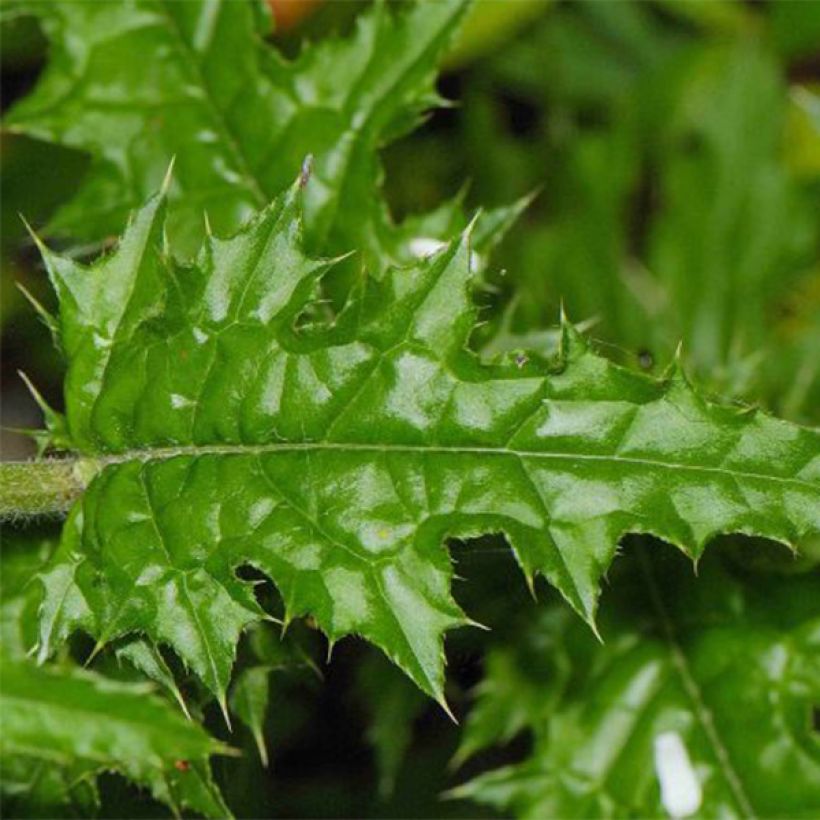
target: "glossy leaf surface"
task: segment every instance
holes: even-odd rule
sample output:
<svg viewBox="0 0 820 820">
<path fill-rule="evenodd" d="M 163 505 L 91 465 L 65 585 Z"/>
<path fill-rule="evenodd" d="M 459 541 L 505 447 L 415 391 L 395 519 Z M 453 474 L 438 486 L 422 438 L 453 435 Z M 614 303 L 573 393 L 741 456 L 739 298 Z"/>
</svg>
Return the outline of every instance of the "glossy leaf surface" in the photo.
<svg viewBox="0 0 820 820">
<path fill-rule="evenodd" d="M 379 261 L 383 247 L 395 245 L 394 229 L 381 198 L 372 196 L 381 173 L 377 148 L 411 128 L 425 109 L 439 102 L 434 90 L 435 67 L 465 11 L 462 0 L 420 4 L 400 13 L 383 2 L 361 17 L 352 36 L 308 48 L 293 62 L 286 61 L 263 39 L 272 27 L 260 4 L 247 0 L 191 1 L 147 0 L 126 4 L 87 1 L 20 3 L 21 11 L 39 15 L 51 43 L 50 62 L 35 91 L 16 105 L 5 121 L 10 129 L 91 153 L 92 167 L 78 194 L 57 215 L 50 228 L 75 240 L 99 240 L 120 233 L 128 213 L 157 189 L 173 156 L 177 158 L 168 229 L 178 251 L 195 251 L 204 232 L 204 212 L 217 233 L 231 232 L 288 185 L 310 154 L 315 183 L 306 201 L 308 240 L 317 249 L 356 249 Z"/>
<path fill-rule="evenodd" d="M 174 708 L 150 695 L 150 687 L 115 683 L 90 673 L 61 669 L 38 668 L 32 662 L 4 659 L 0 706 L 3 715 L 2 752 L 4 756 L 34 758 L 64 766 L 78 767 L 80 760 L 93 770 L 116 769 L 135 781 L 148 785 L 157 798 L 179 808 L 186 807 L 211 816 L 224 816 L 227 812 L 210 777 L 207 757 L 224 749 L 201 728 L 188 721 Z"/>
<path fill-rule="evenodd" d="M 0 741 L 0 789 L 4 798 L 4 809 L 11 816 L 88 816 L 100 809 L 96 780 L 101 771 L 116 771 L 150 789 L 154 797 L 178 812 L 186 807 L 206 816 L 226 816 L 227 810 L 211 778 L 208 756 L 224 749 L 201 728 L 185 719 L 179 710 L 153 696 L 150 686 L 120 683 L 98 674 L 80 671 L 66 656 L 57 667 L 38 668 L 27 656 L 36 639 L 37 585 L 30 583 L 56 546 L 53 537 L 6 527 L 2 533 L 2 604 L 0 608 L 0 661 L 2 668 L 0 707 L 3 729 Z M 157 650 L 138 637 L 117 648 L 117 654 L 180 697 L 174 679 Z"/>
<path fill-rule="evenodd" d="M 616 591 L 601 617 L 606 643 L 600 646 L 554 607 L 531 625 L 517 646 L 494 650 L 476 707 L 467 722 L 459 760 L 528 728 L 535 734 L 535 750 L 524 762 L 479 776 L 453 792 L 525 818 L 643 816 L 814 817 L 820 809 L 820 738 L 812 724 L 812 712 L 820 701 L 820 652 L 817 601 L 820 596 L 820 576 L 816 571 L 801 577 L 751 576 L 728 570 L 710 555 L 702 564 L 698 577 L 672 556 L 650 561 L 647 552 L 632 573 L 618 573 Z"/>
<path fill-rule="evenodd" d="M 594 618 L 600 581 L 623 533 L 652 532 L 697 557 L 716 532 L 747 531 L 789 543 L 820 526 L 820 434 L 754 413 L 705 403 L 676 370 L 660 383 L 621 369 L 596 355 L 568 323 L 563 326 L 560 358 L 484 365 L 465 347 L 475 321 L 468 233 L 414 268 L 392 270 L 357 293 L 333 325 L 299 323 L 327 264 L 308 259 L 301 248 L 298 183 L 231 240 L 208 239 L 194 265 L 182 267 L 163 246 L 163 202 L 155 198 L 136 215 L 118 250 L 90 268 L 43 250 L 60 302 L 61 340 L 69 361 L 66 389 L 67 428 L 75 447 L 100 469 L 66 524 L 60 550 L 43 578 L 48 594 L 40 617 L 43 655 L 79 626 L 103 642 L 134 631 L 171 646 L 223 702 L 239 634 L 265 614 L 235 568 L 248 563 L 273 579 L 282 594 L 287 618 L 310 613 L 332 641 L 357 632 L 381 647 L 423 690 L 442 700 L 442 633 L 468 621 L 450 595 L 451 566 L 442 542 L 448 537 L 503 531 L 528 578 L 542 573 L 589 622 Z"/>
</svg>

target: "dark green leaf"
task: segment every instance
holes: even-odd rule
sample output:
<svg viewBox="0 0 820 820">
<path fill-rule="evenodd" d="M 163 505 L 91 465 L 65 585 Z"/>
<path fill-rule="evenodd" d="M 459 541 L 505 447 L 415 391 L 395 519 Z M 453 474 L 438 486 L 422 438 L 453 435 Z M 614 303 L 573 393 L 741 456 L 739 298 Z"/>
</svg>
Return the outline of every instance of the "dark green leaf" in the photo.
<svg viewBox="0 0 820 820">
<path fill-rule="evenodd" d="M 697 578 L 678 560 L 651 560 L 646 552 L 625 578 L 622 574 L 602 617 L 606 644 L 599 645 L 557 610 L 548 611 L 527 629 L 519 645 L 496 649 L 490 657 L 487 678 L 480 686 L 477 706 L 469 718 L 459 759 L 528 728 L 535 734 L 535 750 L 524 762 L 485 774 L 455 790 L 454 795 L 473 799 L 521 817 L 701 816 L 814 817 L 820 809 L 820 738 L 812 726 L 812 711 L 820 702 L 819 575 L 746 577 L 727 571 L 711 556 L 703 561 Z"/>
</svg>

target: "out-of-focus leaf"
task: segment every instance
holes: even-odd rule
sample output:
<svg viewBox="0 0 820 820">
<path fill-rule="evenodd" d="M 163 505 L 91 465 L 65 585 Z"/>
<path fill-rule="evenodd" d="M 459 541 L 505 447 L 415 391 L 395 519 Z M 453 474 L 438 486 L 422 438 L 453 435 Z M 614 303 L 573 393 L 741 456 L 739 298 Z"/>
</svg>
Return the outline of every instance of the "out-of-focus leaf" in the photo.
<svg viewBox="0 0 820 820">
<path fill-rule="evenodd" d="M 95 767 L 83 761 L 64 767 L 38 758 L 19 755 L 6 755 L 0 758 L 0 789 L 5 817 L 45 818 L 64 817 L 94 817 L 98 814 L 100 802 L 95 779 Z"/>
<path fill-rule="evenodd" d="M 812 86 L 795 86 L 790 89 L 785 151 L 785 160 L 797 175 L 818 179 L 820 175 L 820 85 Z"/>
<path fill-rule="evenodd" d="M 779 144 L 783 131 L 786 94 L 770 57 L 754 49 L 740 47 L 706 51 L 694 65 L 678 100 L 669 135 L 671 149 L 661 175 L 662 206 L 651 231 L 647 265 L 665 293 L 665 309 L 658 319 L 677 322 L 675 333 L 685 340 L 695 361 L 707 370 L 728 366 L 739 354 L 755 352 L 765 345 L 772 325 L 768 313 L 772 297 L 809 261 L 816 224 L 806 203 L 780 164 Z"/>
<path fill-rule="evenodd" d="M 58 532 L 35 528 L 29 531 L 4 525 L 0 534 L 2 549 L 0 553 L 0 653 L 4 656 L 22 660 L 35 647 L 37 638 L 36 618 L 41 593 L 34 581 L 57 545 Z"/>
<path fill-rule="evenodd" d="M 273 636 L 268 625 L 258 625 L 250 630 L 248 641 L 250 651 L 245 663 L 240 670 L 231 686 L 228 703 L 231 712 L 239 718 L 250 730 L 263 765 L 268 766 L 269 758 L 265 735 L 265 725 L 271 700 L 271 686 L 276 687 L 281 679 L 280 675 L 306 672 L 321 677 L 308 652 L 291 633 L 287 636 Z"/>
<path fill-rule="evenodd" d="M 38 668 L 27 658 L 36 641 L 36 618 L 42 591 L 34 581 L 57 543 L 47 528 L 17 529 L 3 526 L 0 601 L 0 664 L 2 668 L 0 707 L 3 729 L 0 739 L 0 784 L 6 812 L 28 816 L 93 816 L 100 807 L 95 778 L 102 771 L 115 770 L 150 789 L 156 798 L 178 811 L 186 807 L 209 816 L 225 816 L 227 811 L 211 778 L 207 755 L 223 749 L 200 728 L 184 720 L 173 708 L 150 695 L 150 686 L 118 683 L 94 673 L 77 671 L 68 660 L 58 668 Z M 148 675 L 179 694 L 169 670 L 159 675 L 159 654 L 143 640 L 133 640 L 127 657 Z"/>
<path fill-rule="evenodd" d="M 553 0 L 517 0 L 517 2 L 478 2 L 474 4 L 456 41 L 447 54 L 444 64 L 446 69 L 451 70 L 465 65 L 489 52 L 496 50 L 510 40 L 514 35 L 548 10 Z"/>
<path fill-rule="evenodd" d="M 820 11 L 815 3 L 777 3 L 770 8 L 773 39 L 778 49 L 785 57 L 796 59 L 817 57 L 817 45 L 820 40 Z"/>
<path fill-rule="evenodd" d="M 359 667 L 357 676 L 358 692 L 370 717 L 367 732 L 367 739 L 375 753 L 379 777 L 379 794 L 384 800 L 392 795 L 397 778 L 412 742 L 414 723 L 422 711 L 426 702 L 420 691 L 394 668 L 377 655 L 371 654 Z"/>
<path fill-rule="evenodd" d="M 158 799 L 178 809 L 188 808 L 208 816 L 221 817 L 229 813 L 211 779 L 207 757 L 225 750 L 200 727 L 188 721 L 170 706 L 151 695 L 149 687 L 116 683 L 91 673 L 65 668 L 55 669 L 35 666 L 33 662 L 5 657 L 3 661 L 3 684 L 0 692 L 3 726 L 0 748 L 4 759 L 31 758 L 72 769 L 79 767 L 86 771 L 117 770 L 136 782 L 148 786 Z"/>
<path fill-rule="evenodd" d="M 23 7 L 40 18 L 51 43 L 50 61 L 34 92 L 16 104 L 5 120 L 7 128 L 88 152 L 92 158 L 91 170 L 79 192 L 53 219 L 49 229 L 77 240 L 99 240 L 121 231 L 129 211 L 157 189 L 173 156 L 177 159 L 167 228 L 178 252 L 195 251 L 205 233 L 204 212 L 217 234 L 229 233 L 286 187 L 309 154 L 314 181 L 306 200 L 306 227 L 310 246 L 322 252 L 357 249 L 374 265 L 384 261 L 382 249 L 393 228 L 383 201 L 373 193 L 381 173 L 377 149 L 414 126 L 422 112 L 439 101 L 433 89 L 437 60 L 452 38 L 467 5 L 461 0 L 419 4 L 398 13 L 383 2 L 361 17 L 353 37 L 329 41 L 304 50 L 294 62 L 287 62 L 263 39 L 271 24 L 254 3 L 145 0 L 132 4 L 45 1 Z"/>
<path fill-rule="evenodd" d="M 535 749 L 526 761 L 482 775 L 455 790 L 456 796 L 469 797 L 520 817 L 705 816 L 812 817 L 820 810 L 820 741 L 810 722 L 820 696 L 820 652 L 817 601 L 820 597 L 820 575 L 745 577 L 731 574 L 712 557 L 703 561 L 697 579 L 678 560 L 649 560 L 647 552 L 630 578 L 620 575 L 603 615 L 606 644 L 598 645 L 559 612 L 548 612 L 532 625 L 523 645 L 496 649 L 465 734 L 461 757 L 526 728 L 535 734 Z M 512 668 L 520 679 L 521 699 L 513 697 L 506 673 Z"/>
<path fill-rule="evenodd" d="M 264 725 L 269 703 L 269 687 L 270 669 L 260 666 L 256 666 L 241 670 L 231 688 L 229 704 L 231 710 L 250 730 L 253 736 L 262 762 L 264 766 L 268 766 L 268 754 L 264 736 Z"/>
<path fill-rule="evenodd" d="M 512 333 L 525 334 L 550 322 L 562 300 L 572 315 L 596 321 L 596 336 L 623 349 L 626 360 L 663 363 L 682 340 L 685 358 L 714 392 L 760 402 L 800 420 L 816 421 L 818 377 L 801 364 L 806 346 L 816 355 L 817 343 L 782 329 L 781 312 L 817 261 L 819 236 L 816 185 L 808 170 L 820 146 L 808 121 L 803 87 L 790 88 L 765 36 L 767 21 L 762 11 L 707 3 L 709 10 L 674 6 L 672 26 L 649 4 L 575 3 L 556 7 L 506 48 L 475 65 L 463 86 L 460 116 L 449 130 L 440 127 L 389 153 L 390 178 L 410 178 L 389 188 L 394 199 L 417 191 L 419 202 L 436 201 L 429 180 L 471 177 L 474 196 L 480 202 L 506 201 L 541 183 L 544 191 L 503 250 L 507 275 L 496 283 L 518 302 Z M 679 23 L 689 14 L 727 13 L 738 21 Z M 785 382 L 791 376 L 808 387 L 792 394 Z"/>
</svg>

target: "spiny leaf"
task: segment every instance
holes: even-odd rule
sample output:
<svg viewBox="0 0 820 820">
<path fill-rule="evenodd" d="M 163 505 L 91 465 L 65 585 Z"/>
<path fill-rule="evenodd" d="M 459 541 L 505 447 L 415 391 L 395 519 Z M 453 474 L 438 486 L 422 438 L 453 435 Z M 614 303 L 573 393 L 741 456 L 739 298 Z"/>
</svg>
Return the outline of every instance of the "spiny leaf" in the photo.
<svg viewBox="0 0 820 820">
<path fill-rule="evenodd" d="M 149 694 L 150 686 L 115 683 L 100 676 L 78 670 L 41 668 L 28 661 L 4 658 L 0 705 L 3 717 L 3 730 L 0 748 L 4 756 L 36 758 L 58 765 L 75 766 L 81 761 L 97 771 L 117 770 L 136 782 L 147 785 L 158 799 L 180 809 L 187 808 L 215 817 L 225 816 L 228 812 L 211 780 L 208 762 L 209 755 L 226 751 L 200 727 L 187 720 L 173 708 Z"/>
<path fill-rule="evenodd" d="M 75 810 L 85 816 L 93 813 L 99 802 L 96 787 L 97 773 L 113 769 L 150 788 L 155 797 L 178 813 L 186 807 L 210 816 L 225 816 L 228 812 L 211 778 L 207 755 L 225 750 L 199 727 L 183 719 L 177 711 L 150 694 L 150 686 L 119 683 L 95 673 L 80 672 L 68 659 L 57 668 L 38 669 L 27 656 L 36 638 L 37 586 L 31 582 L 57 543 L 47 530 L 2 528 L 2 605 L 0 609 L 0 661 L 2 668 L 0 707 L 2 718 L 0 785 L 7 813 L 59 817 Z M 119 657 L 125 657 L 179 696 L 178 690 L 159 653 L 138 637 L 116 651 Z M 166 675 L 158 674 L 162 663 Z"/>
<path fill-rule="evenodd" d="M 271 688 L 279 684 L 283 675 L 301 676 L 300 681 L 321 679 L 321 674 L 312 659 L 308 648 L 301 643 L 292 629 L 287 636 L 274 634 L 271 625 L 259 625 L 250 630 L 246 646 L 248 651 L 240 659 L 241 670 L 232 683 L 228 702 L 230 711 L 250 729 L 263 766 L 268 766 L 268 749 L 265 739 L 265 726 L 271 699 Z M 288 701 L 279 690 L 276 699 L 280 701 L 277 707 Z"/>
<path fill-rule="evenodd" d="M 652 532 L 697 559 L 712 536 L 729 531 L 760 534 L 789 544 L 820 527 L 820 434 L 755 413 L 706 403 L 676 368 L 660 383 L 621 369 L 595 354 L 570 324 L 564 321 L 559 359 L 483 365 L 465 346 L 475 323 L 469 231 L 427 260 L 367 281 L 333 324 L 299 325 L 327 263 L 308 258 L 301 247 L 298 183 L 231 240 L 207 239 L 195 263 L 184 267 L 162 249 L 164 202 L 154 198 L 136 215 L 116 252 L 90 267 L 45 251 L 45 261 L 59 296 L 62 344 L 68 358 L 65 423 L 75 447 L 99 466 L 98 474 L 70 515 L 58 553 L 42 578 L 48 592 L 41 616 L 41 652 L 45 656 L 74 629 L 83 628 L 103 642 L 138 631 L 176 651 L 223 703 L 239 634 L 264 615 L 249 584 L 234 573 L 246 563 L 270 576 L 282 593 L 287 619 L 310 613 L 332 642 L 356 632 L 381 647 L 422 689 L 443 703 L 443 632 L 470 622 L 450 595 L 451 568 L 444 539 L 504 532 L 528 580 L 542 573 L 586 620 L 594 622 L 600 580 L 625 532 Z"/>
<path fill-rule="evenodd" d="M 137 636 L 124 641 L 119 645 L 115 647 L 115 655 L 118 661 L 125 661 L 150 680 L 159 684 L 177 701 L 185 715 L 190 718 L 189 711 L 172 671 L 158 648 L 143 638 Z"/>
<path fill-rule="evenodd" d="M 597 644 L 553 608 L 531 625 L 520 644 L 494 650 L 475 710 L 468 720 L 459 760 L 527 728 L 535 733 L 535 751 L 523 762 L 483 774 L 453 791 L 452 796 L 472 799 L 523 818 L 563 817 L 664 816 L 812 817 L 820 810 L 820 743 L 810 723 L 820 695 L 820 625 L 816 603 L 820 598 L 820 576 L 816 572 L 800 577 L 746 576 L 728 571 L 709 555 L 696 578 L 675 560 L 653 560 L 645 553 L 626 577 L 619 575 L 605 620 L 606 645 Z M 514 669 L 514 687 L 506 673 Z"/>
<path fill-rule="evenodd" d="M 465 0 L 417 4 L 400 14 L 383 2 L 361 17 L 353 36 L 308 47 L 294 62 L 286 62 L 264 39 L 271 27 L 258 5 L 247 0 L 192 1 L 146 0 L 125 4 L 80 0 L 21 4 L 21 10 L 40 16 L 51 43 L 50 61 L 34 92 L 17 104 L 6 119 L 7 128 L 91 153 L 92 167 L 78 194 L 56 216 L 50 228 L 75 240 L 99 240 L 120 232 L 130 209 L 139 206 L 159 186 L 172 155 L 177 161 L 168 230 L 177 251 L 196 249 L 204 231 L 203 210 L 217 234 L 234 232 L 244 220 L 285 188 L 311 153 L 314 183 L 306 200 L 308 240 L 317 250 L 358 248 L 372 264 L 384 262 L 383 248 L 396 246 L 398 238 L 381 198 L 372 196 L 381 174 L 377 148 L 412 128 L 424 110 L 440 101 L 434 91 L 435 67 L 465 12 Z"/>
</svg>

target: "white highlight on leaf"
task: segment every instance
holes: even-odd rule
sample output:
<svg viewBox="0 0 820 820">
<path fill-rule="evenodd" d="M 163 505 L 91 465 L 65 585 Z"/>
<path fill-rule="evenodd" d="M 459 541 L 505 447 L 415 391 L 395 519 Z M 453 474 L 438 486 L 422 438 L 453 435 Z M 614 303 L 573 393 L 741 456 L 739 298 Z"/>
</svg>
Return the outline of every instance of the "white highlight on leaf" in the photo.
<svg viewBox="0 0 820 820">
<path fill-rule="evenodd" d="M 93 332 L 92 335 L 92 341 L 93 345 L 96 350 L 107 350 L 111 348 L 113 344 L 112 338 Z"/>
<path fill-rule="evenodd" d="M 409 250 L 416 258 L 426 258 L 434 254 L 447 245 L 447 243 L 431 237 L 415 237 L 409 241 Z"/>
<path fill-rule="evenodd" d="M 178 409 L 193 405 L 195 403 L 192 399 L 180 394 L 172 393 L 170 396 L 171 405 L 174 409 Z"/>
<path fill-rule="evenodd" d="M 433 255 L 446 246 L 449 243 L 430 237 L 419 236 L 411 239 L 408 243 L 408 249 L 413 256 L 420 259 L 426 259 Z M 471 273 L 476 273 L 484 268 L 484 260 L 481 255 L 473 251 L 469 257 L 469 269 Z"/>
<path fill-rule="evenodd" d="M 202 129 L 196 132 L 195 138 L 197 142 L 204 144 L 213 144 L 219 142 L 219 135 L 215 131 L 208 129 Z"/>
<path fill-rule="evenodd" d="M 661 802 L 671 818 L 683 818 L 694 814 L 702 804 L 702 790 L 686 748 L 679 734 L 673 731 L 661 733 L 654 738 L 654 762 L 661 790 Z"/>
</svg>

